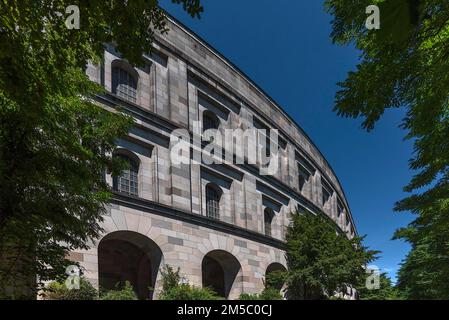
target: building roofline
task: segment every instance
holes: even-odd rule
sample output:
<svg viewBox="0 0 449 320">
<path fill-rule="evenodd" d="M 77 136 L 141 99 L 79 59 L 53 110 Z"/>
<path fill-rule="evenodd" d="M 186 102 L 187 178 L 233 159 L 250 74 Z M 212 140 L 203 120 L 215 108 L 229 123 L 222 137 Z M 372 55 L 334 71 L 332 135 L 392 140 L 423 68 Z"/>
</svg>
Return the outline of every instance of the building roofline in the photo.
<svg viewBox="0 0 449 320">
<path fill-rule="evenodd" d="M 219 51 L 211 45 L 204 39 L 183 23 L 172 15 L 165 9 L 161 8 L 161 10 L 167 15 L 167 19 L 182 29 L 187 34 L 203 45 L 223 62 L 231 68 L 257 90 L 288 119 L 292 122 L 295 126 L 304 136 L 308 141 L 317 151 L 333 174 L 339 185 L 345 199 L 356 235 L 358 234 L 357 229 L 347 197 L 343 187 L 337 175 L 327 159 L 326 158 L 321 151 L 309 136 L 301 127 L 276 101 L 249 76 L 236 65 L 227 58 Z"/>
</svg>

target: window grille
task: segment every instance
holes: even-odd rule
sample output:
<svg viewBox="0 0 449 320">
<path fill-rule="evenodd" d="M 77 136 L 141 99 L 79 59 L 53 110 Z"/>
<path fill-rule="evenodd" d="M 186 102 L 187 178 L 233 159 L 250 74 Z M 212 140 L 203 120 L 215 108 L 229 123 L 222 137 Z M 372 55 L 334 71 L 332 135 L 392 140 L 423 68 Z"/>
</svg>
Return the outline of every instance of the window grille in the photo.
<svg viewBox="0 0 449 320">
<path fill-rule="evenodd" d="M 123 170 L 120 176 L 114 178 L 114 190 L 131 195 L 138 196 L 138 166 L 135 161 L 123 156 L 119 156 L 129 163 L 129 168 Z"/>
<path fill-rule="evenodd" d="M 221 193 L 216 189 L 218 188 L 212 185 L 208 185 L 206 188 L 206 209 L 207 217 L 211 218 L 212 219 L 219 220 L 220 218 L 220 203 Z"/>
<path fill-rule="evenodd" d="M 137 103 L 137 81 L 130 73 L 123 69 L 116 66 L 113 70 L 113 93 L 122 98 L 133 103 Z"/>
</svg>

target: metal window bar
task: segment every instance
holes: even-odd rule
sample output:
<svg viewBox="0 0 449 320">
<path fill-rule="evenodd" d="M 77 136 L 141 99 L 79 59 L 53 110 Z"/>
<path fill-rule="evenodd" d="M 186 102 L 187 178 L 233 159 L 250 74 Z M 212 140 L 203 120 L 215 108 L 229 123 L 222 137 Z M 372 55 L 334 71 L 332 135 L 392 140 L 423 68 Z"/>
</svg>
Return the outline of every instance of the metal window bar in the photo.
<svg viewBox="0 0 449 320">
<path fill-rule="evenodd" d="M 267 210 L 266 209 L 264 213 L 264 217 L 265 235 L 267 236 L 271 236 L 272 234 L 272 224 L 273 214 Z"/>
<path fill-rule="evenodd" d="M 121 175 L 117 178 L 117 191 L 131 195 L 137 196 L 138 194 L 138 168 L 136 164 L 132 161 L 128 159 L 131 168 L 123 170 Z"/>
</svg>

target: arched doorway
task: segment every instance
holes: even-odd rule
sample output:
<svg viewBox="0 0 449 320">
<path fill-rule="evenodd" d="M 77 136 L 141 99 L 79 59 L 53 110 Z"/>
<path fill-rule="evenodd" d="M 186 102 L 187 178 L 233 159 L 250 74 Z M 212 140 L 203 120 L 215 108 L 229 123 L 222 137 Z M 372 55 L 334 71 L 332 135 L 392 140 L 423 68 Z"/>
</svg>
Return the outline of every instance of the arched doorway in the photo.
<svg viewBox="0 0 449 320">
<path fill-rule="evenodd" d="M 138 298 L 143 300 L 152 299 L 153 293 L 150 289 L 155 287 L 157 274 L 162 260 L 162 253 L 159 247 L 150 239 L 145 236 L 135 232 L 127 231 L 118 231 L 107 235 L 101 240 L 98 247 L 99 279 L 99 285 L 101 290 L 114 290 L 118 288 L 122 288 L 127 281 L 131 283 Z"/>
<path fill-rule="evenodd" d="M 238 285 L 241 284 L 241 266 L 237 259 L 231 254 L 222 250 L 215 250 L 210 252 L 203 258 L 202 265 L 202 281 L 203 287 L 208 287 L 215 291 L 220 297 L 229 298 L 232 296 L 238 296 L 239 292 Z"/>
<path fill-rule="evenodd" d="M 269 277 L 269 275 L 274 273 L 287 271 L 285 267 L 282 264 L 278 263 L 271 263 L 267 268 L 266 270 L 265 277 L 267 284 L 275 288 L 280 291 L 282 290 L 284 285 L 284 281 L 281 280 L 275 281 L 273 279 L 267 280 Z"/>
</svg>

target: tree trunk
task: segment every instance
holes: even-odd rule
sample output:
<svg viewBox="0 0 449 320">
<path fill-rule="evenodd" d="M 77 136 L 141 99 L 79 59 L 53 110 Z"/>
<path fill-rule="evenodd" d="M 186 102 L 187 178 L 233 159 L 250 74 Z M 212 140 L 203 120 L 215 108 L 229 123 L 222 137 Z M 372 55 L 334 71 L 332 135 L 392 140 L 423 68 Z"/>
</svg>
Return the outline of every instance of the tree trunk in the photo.
<svg viewBox="0 0 449 320">
<path fill-rule="evenodd" d="M 1 243 L 0 246 L 0 300 L 34 300 L 37 298 L 36 291 L 36 277 L 34 269 L 34 258 L 30 256 L 29 251 L 22 246 Z"/>
</svg>

